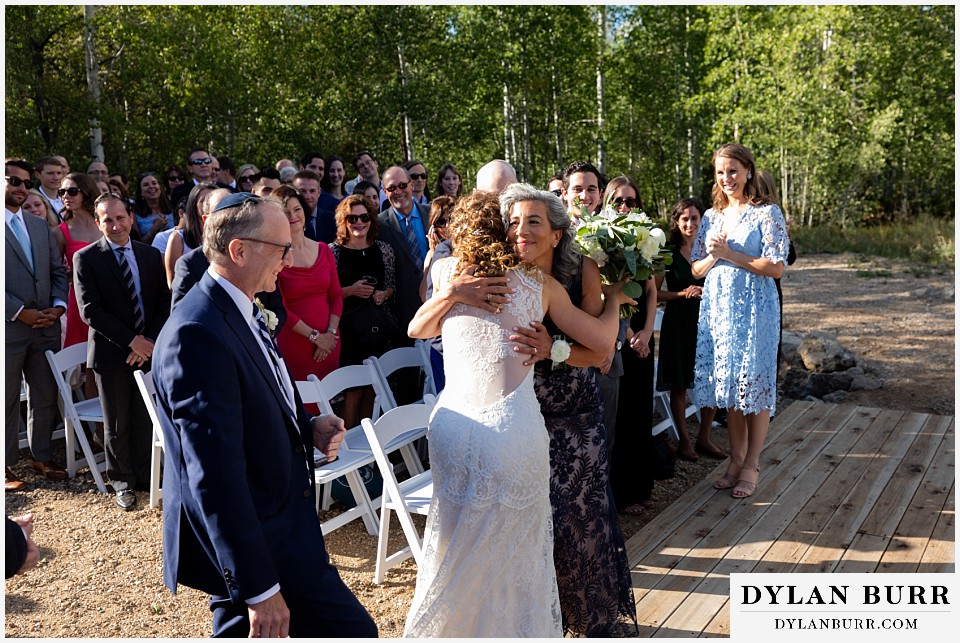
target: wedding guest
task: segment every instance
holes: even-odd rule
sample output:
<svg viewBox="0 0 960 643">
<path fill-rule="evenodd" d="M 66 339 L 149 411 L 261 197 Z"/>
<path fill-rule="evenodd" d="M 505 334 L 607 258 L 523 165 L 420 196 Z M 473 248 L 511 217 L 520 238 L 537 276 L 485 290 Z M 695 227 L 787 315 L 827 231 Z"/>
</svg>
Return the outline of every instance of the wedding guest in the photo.
<svg viewBox="0 0 960 643">
<path fill-rule="evenodd" d="M 68 347 L 88 340 L 88 327 L 81 317 L 76 296 L 73 279 L 73 262 L 75 254 L 87 246 L 101 239 L 103 235 L 102 231 L 95 218 L 94 204 L 100 195 L 92 178 L 85 173 L 75 172 L 63 179 L 58 193 L 64 204 L 64 212 L 63 221 L 54 233 L 61 253 L 67 260 L 69 285 L 64 347 Z M 93 377 L 89 377 L 86 382 L 88 395 L 96 395 Z"/>
<path fill-rule="evenodd" d="M 421 204 L 427 204 L 431 201 L 427 184 L 427 180 L 428 176 L 424 164 L 415 158 L 404 163 L 403 167 L 407 170 L 410 177 L 414 202 Z"/>
<path fill-rule="evenodd" d="M 343 309 L 339 326 L 342 344 L 340 358 L 340 366 L 361 364 L 368 357 L 381 355 L 395 345 L 399 330 L 393 310 L 393 296 L 395 289 L 395 257 L 391 245 L 378 240 L 379 232 L 378 208 L 372 199 L 351 195 L 340 202 L 336 210 L 337 239 L 329 245 L 333 253 L 343 297 Z M 362 417 L 370 417 L 373 409 L 374 395 L 371 387 L 346 391 L 342 416 L 346 426 L 356 426 Z"/>
<path fill-rule="evenodd" d="M 333 254 L 328 246 L 304 236 L 304 224 L 308 207 L 303 196 L 293 186 L 281 186 L 272 194 L 282 202 L 289 226 L 292 243 L 289 252 L 288 263 L 280 273 L 277 282 L 287 313 L 287 321 L 277 337 L 279 349 L 296 381 L 304 381 L 312 373 L 321 379 L 339 366 L 340 350 L 339 323 L 343 308 L 343 298 Z"/>
<path fill-rule="evenodd" d="M 55 156 L 42 156 L 34 163 L 34 174 L 37 182 L 36 186 L 40 193 L 50 204 L 58 216 L 62 213 L 63 207 L 62 199 L 58 196 L 58 190 L 64 176 L 68 174 Z"/>
<path fill-rule="evenodd" d="M 177 260 L 182 256 L 202 244 L 203 224 L 202 215 L 206 213 L 204 209 L 207 195 L 217 188 L 216 184 L 209 182 L 202 182 L 194 186 L 189 192 L 187 199 L 187 205 L 179 227 L 175 234 L 170 235 L 164 254 L 164 263 L 168 286 L 172 284 Z"/>
<path fill-rule="evenodd" d="M 60 225 L 60 220 L 50 203 L 37 189 L 29 189 L 27 198 L 22 205 L 23 211 L 46 221 L 52 230 L 56 228 Z"/>
<path fill-rule="evenodd" d="M 603 206 L 601 197 L 605 180 L 603 176 L 596 167 L 585 161 L 576 161 L 567 166 L 563 173 L 564 186 L 561 197 L 573 222 L 574 228 L 578 227 L 582 209 L 585 208 L 588 214 L 595 214 Z"/>
<path fill-rule="evenodd" d="M 352 194 L 365 197 L 379 203 L 379 191 L 376 185 L 366 181 L 359 181 L 353 188 Z"/>
<path fill-rule="evenodd" d="M 254 178 L 254 184 L 252 189 L 252 193 L 258 196 L 263 197 L 271 195 L 273 191 L 280 187 L 282 184 L 279 171 L 272 168 L 263 168 Z"/>
<path fill-rule="evenodd" d="M 462 177 L 457 168 L 452 163 L 445 163 L 438 172 L 435 189 L 438 196 L 449 196 L 455 198 L 459 198 L 463 193 Z"/>
<path fill-rule="evenodd" d="M 18 574 L 22 575 L 37 565 L 40 558 L 39 549 L 32 539 L 33 523 L 33 513 L 23 515 L 12 518 L 5 517 L 5 579 Z"/>
<path fill-rule="evenodd" d="M 174 190 L 185 183 L 185 173 L 176 165 L 168 165 L 164 172 L 164 189 L 170 201 L 173 201 L 172 195 Z"/>
<path fill-rule="evenodd" d="M 696 461 L 699 453 L 714 458 L 723 459 L 728 455 L 710 439 L 710 435 L 715 411 L 713 407 L 700 408 L 700 427 L 695 445 L 691 443 L 686 424 L 687 390 L 693 387 L 699 312 L 704 280 L 694 278 L 691 272 L 690 256 L 700 226 L 702 206 L 696 198 L 680 199 L 671 213 L 669 245 L 673 246 L 672 262 L 664 276 L 657 276 L 657 293 L 659 301 L 666 302 L 660 335 L 660 349 L 656 385 L 657 391 L 669 391 L 671 410 L 680 438 L 677 455 L 683 460 Z M 665 279 L 667 290 L 660 289 Z"/>
<path fill-rule="evenodd" d="M 496 194 L 500 194 L 509 185 L 517 182 L 517 176 L 515 170 L 512 165 L 500 159 L 496 159 L 489 162 L 478 170 L 475 189 L 486 191 Z"/>
<path fill-rule="evenodd" d="M 368 150 L 361 150 L 355 154 L 352 164 L 357 174 L 356 178 L 347 182 L 343 189 L 348 193 L 355 193 L 355 185 L 361 181 L 365 181 L 372 184 L 378 191 L 377 203 L 381 203 L 387 199 L 386 195 L 382 190 L 381 178 L 378 170 L 379 166 L 378 162 L 373 153 Z"/>
<path fill-rule="evenodd" d="M 785 222 L 779 208 L 757 194 L 755 176 L 756 169 L 752 153 L 741 144 L 725 144 L 713 156 L 715 183 L 712 191 L 713 207 L 705 213 L 691 255 L 691 273 L 696 278 L 706 277 L 700 311 L 695 372 L 694 401 L 700 406 L 726 407 L 731 453 L 726 472 L 714 485 L 717 489 L 731 489 L 733 498 L 747 498 L 755 492 L 759 478 L 760 456 L 769 426 L 770 417 L 776 407 L 776 351 L 780 328 L 780 318 L 774 279 L 782 275 L 788 251 L 788 241 Z"/>
<path fill-rule="evenodd" d="M 252 164 L 245 164 L 240 166 L 237 172 L 237 191 L 242 192 L 248 192 L 252 193 L 254 183 L 259 172 L 257 166 Z"/>
<path fill-rule="evenodd" d="M 562 198 L 563 186 L 563 174 L 555 174 L 548 179 L 547 190 L 555 194 L 558 198 Z"/>
<path fill-rule="evenodd" d="M 159 232 L 173 228 L 173 215 L 169 199 L 162 189 L 159 180 L 153 172 L 143 173 L 138 181 L 134 205 L 137 227 L 139 228 L 142 242 L 150 245 Z"/>
<path fill-rule="evenodd" d="M 339 156 L 331 155 L 324 159 L 326 169 L 321 184 L 322 191 L 334 198 L 339 202 L 348 195 L 344 191 L 345 168 L 342 160 Z"/>
<path fill-rule="evenodd" d="M 510 189 L 553 198 L 565 227 L 570 224 L 554 196 L 520 184 L 509 187 L 500 204 L 494 194 L 478 190 L 460 200 L 454 211 L 454 256 L 435 263 L 437 293 L 417 312 L 408 329 L 412 337 L 429 338 L 442 332 L 448 371 L 447 384 L 431 417 L 428 436 L 434 491 L 424 538 L 424 559 L 418 569 L 417 585 L 403 634 L 415 637 L 560 637 L 563 631 L 560 615 L 562 604 L 551 559 L 551 445 L 535 391 L 531 365 L 513 351 L 511 328 L 547 314 L 558 320 L 561 328 L 594 350 L 605 352 L 613 343 L 622 291 L 608 292 L 608 305 L 598 319 L 574 306 L 561 284 L 549 275 L 552 265 L 525 261 L 522 253 L 535 238 L 527 235 L 528 221 L 546 222 L 548 205 L 540 199 L 527 199 L 514 211 Z M 512 283 L 513 297 L 479 300 L 482 307 L 461 305 L 453 278 L 473 271 L 499 284 Z M 589 576 L 602 576 L 609 570 L 595 565 L 596 560 L 570 560 L 588 574 L 583 580 L 593 589 Z M 551 248 L 565 232 L 547 228 L 535 239 Z M 504 213 L 510 213 L 511 229 L 519 228 L 522 240 L 515 247 L 508 239 Z M 580 524 L 580 534 L 596 525 Z M 592 592 L 591 604 L 601 606 Z"/>
<path fill-rule="evenodd" d="M 421 285 L 421 298 L 425 300 L 428 296 L 427 292 L 432 292 L 432 283 L 430 277 L 430 267 L 434 259 L 443 258 L 452 255 L 452 244 L 443 242 L 452 238 L 448 226 L 453 209 L 456 204 L 456 199 L 448 196 L 441 196 L 434 199 L 431 203 L 431 208 L 429 218 L 429 228 L 427 234 L 428 250 L 424 263 L 424 276 Z"/>
</svg>

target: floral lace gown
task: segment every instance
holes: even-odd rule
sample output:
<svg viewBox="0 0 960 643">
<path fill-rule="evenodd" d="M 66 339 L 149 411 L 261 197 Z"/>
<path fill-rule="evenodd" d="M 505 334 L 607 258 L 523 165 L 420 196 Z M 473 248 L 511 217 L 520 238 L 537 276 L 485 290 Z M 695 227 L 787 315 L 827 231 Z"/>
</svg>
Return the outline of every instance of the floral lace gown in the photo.
<svg viewBox="0 0 960 643">
<path fill-rule="evenodd" d="M 773 415 L 776 409 L 776 378 L 777 352 L 780 328 L 779 300 L 774 279 L 758 275 L 721 259 L 708 272 L 705 279 L 698 326 L 693 400 L 700 407 L 734 408 L 749 415 L 768 410 Z M 783 215 L 776 205 L 749 206 L 742 212 L 721 214 L 712 209 L 705 213 L 691 255 L 691 263 L 707 256 L 706 241 L 710 236 L 725 233 L 730 248 L 752 256 L 766 258 L 774 262 L 785 262 L 789 244 Z"/>
<path fill-rule="evenodd" d="M 533 373 L 507 339 L 513 328 L 542 318 L 542 285 L 536 276 L 510 271 L 510 278 L 517 291 L 499 315 L 457 303 L 444 317 L 442 327 L 446 385 L 439 398 L 428 431 L 434 494 L 424 536 L 424 563 L 419 567 L 414 598 L 406 623 L 405 637 L 560 637 L 562 633 L 558 592 L 554 569 L 550 495 L 549 441 L 533 386 Z M 450 259 L 439 270 L 442 282 L 451 279 L 456 260 Z"/>
</svg>

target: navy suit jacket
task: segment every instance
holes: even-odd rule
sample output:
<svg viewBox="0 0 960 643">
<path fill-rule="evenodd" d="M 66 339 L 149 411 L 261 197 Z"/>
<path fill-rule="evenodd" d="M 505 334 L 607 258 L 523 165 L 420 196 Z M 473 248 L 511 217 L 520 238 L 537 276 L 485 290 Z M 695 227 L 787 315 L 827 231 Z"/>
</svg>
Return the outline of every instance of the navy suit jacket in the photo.
<svg viewBox="0 0 960 643">
<path fill-rule="evenodd" d="M 321 192 L 319 196 L 315 212 L 316 216 L 311 215 L 305 223 L 304 232 L 306 237 L 325 244 L 334 242 L 336 238 L 336 226 L 335 211 L 340 202 L 329 193 Z"/>
<path fill-rule="evenodd" d="M 404 335 L 407 335 L 407 326 L 422 304 L 419 293 L 419 289 L 423 274 L 422 265 L 418 265 L 406 241 L 395 209 L 391 207 L 379 215 L 380 228 L 379 237 L 393 247 L 396 259 L 396 307 L 398 320 Z M 418 210 L 425 230 L 429 227 L 430 206 L 414 203 L 414 207 Z"/>
<path fill-rule="evenodd" d="M 285 597 L 317 590 L 317 581 L 329 562 L 316 512 L 312 460 L 312 430 L 298 393 L 295 400 L 296 418 L 287 405 L 271 368 L 247 322 L 227 293 L 208 273 L 177 305 L 155 346 L 153 372 L 164 440 L 163 559 L 165 584 L 175 593 L 177 583 L 238 602 L 260 595 L 278 583 Z"/>
</svg>

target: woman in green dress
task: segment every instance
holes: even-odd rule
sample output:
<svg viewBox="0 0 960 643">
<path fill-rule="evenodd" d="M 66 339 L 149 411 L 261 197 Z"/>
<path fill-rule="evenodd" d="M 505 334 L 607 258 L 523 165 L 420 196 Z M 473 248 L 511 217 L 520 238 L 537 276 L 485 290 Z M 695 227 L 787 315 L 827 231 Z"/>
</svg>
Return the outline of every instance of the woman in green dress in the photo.
<svg viewBox="0 0 960 643">
<path fill-rule="evenodd" d="M 710 432 L 715 412 L 714 408 L 700 408 L 700 429 L 695 445 L 691 444 L 686 425 L 686 390 L 693 386 L 699 309 L 704 279 L 695 279 L 691 273 L 690 256 L 700 225 L 703 208 L 696 198 L 684 198 L 676 204 L 671 215 L 670 243 L 673 247 L 673 261 L 665 275 L 656 277 L 656 285 L 659 302 L 666 302 L 660 335 L 660 348 L 656 382 L 657 391 L 670 391 L 671 410 L 680 436 L 678 457 L 692 462 L 699 458 L 698 453 L 719 459 L 726 457 L 725 452 L 710 440 Z M 660 289 L 665 278 L 667 283 L 667 290 Z"/>
</svg>

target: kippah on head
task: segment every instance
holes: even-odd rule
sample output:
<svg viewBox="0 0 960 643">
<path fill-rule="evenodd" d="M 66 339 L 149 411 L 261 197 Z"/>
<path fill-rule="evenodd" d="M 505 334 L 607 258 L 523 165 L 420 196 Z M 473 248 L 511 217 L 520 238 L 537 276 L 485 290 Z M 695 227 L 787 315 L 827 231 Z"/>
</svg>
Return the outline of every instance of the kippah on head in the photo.
<svg viewBox="0 0 960 643">
<path fill-rule="evenodd" d="M 248 192 L 238 192 L 229 195 L 223 198 L 211 212 L 217 212 L 226 209 L 241 206 L 249 200 L 260 200 L 260 197 Z"/>
</svg>

